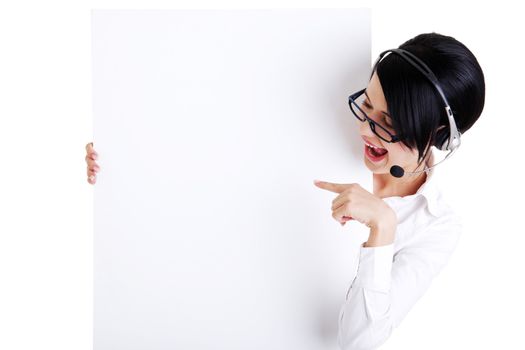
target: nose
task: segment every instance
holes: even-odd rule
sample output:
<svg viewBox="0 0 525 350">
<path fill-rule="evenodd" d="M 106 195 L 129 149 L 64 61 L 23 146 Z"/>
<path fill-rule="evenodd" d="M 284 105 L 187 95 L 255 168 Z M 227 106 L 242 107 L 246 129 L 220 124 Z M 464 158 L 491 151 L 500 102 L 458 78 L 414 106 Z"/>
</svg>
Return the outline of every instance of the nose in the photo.
<svg viewBox="0 0 525 350">
<path fill-rule="evenodd" d="M 376 136 L 374 132 L 372 130 L 369 122 L 366 120 L 362 122 L 356 119 L 356 121 L 359 125 L 359 131 L 360 135 L 368 137 L 369 139 L 373 139 L 377 137 Z"/>
</svg>

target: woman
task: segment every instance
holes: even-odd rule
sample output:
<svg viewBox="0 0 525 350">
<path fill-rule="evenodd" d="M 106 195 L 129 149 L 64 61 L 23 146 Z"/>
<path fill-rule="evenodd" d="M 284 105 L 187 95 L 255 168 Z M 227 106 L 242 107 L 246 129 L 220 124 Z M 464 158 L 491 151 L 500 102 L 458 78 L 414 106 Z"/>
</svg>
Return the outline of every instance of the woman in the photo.
<svg viewBox="0 0 525 350">
<path fill-rule="evenodd" d="M 332 217 L 343 225 L 349 220 L 356 220 L 370 228 L 368 240 L 361 244 L 357 273 L 346 295 L 346 299 L 340 310 L 338 342 L 342 349 L 374 349 L 383 344 L 448 261 L 455 248 L 461 232 L 461 219 L 445 202 L 432 177 L 434 162 L 432 146 L 449 151 L 447 158 L 459 145 L 459 137 L 473 125 L 483 111 L 485 88 L 483 72 L 472 52 L 455 38 L 434 33 L 417 35 L 395 49 L 384 51 L 374 65 L 368 86 L 349 97 L 350 107 L 359 124 L 359 132 L 364 144 L 364 162 L 373 174 L 373 194 L 356 184 L 338 184 L 316 181 L 318 187 L 338 194 L 332 202 Z M 86 146 L 89 183 L 94 184 L 99 167 L 96 163 L 96 154 L 91 143 Z"/>
<path fill-rule="evenodd" d="M 444 201 L 432 178 L 434 161 L 431 146 L 446 150 L 448 141 L 457 139 L 457 145 L 449 144 L 448 148 L 453 151 L 459 146 L 459 133 L 464 134 L 480 116 L 484 105 L 485 87 L 482 69 L 470 50 L 454 38 L 434 33 L 417 35 L 398 47 L 423 61 L 439 81 L 436 87 L 426 75 L 426 71 L 416 60 L 411 64 L 403 55 L 392 52 L 374 65 L 366 91 L 352 95 L 351 108 L 359 122 L 359 132 L 365 144 L 364 161 L 373 174 L 373 194 L 356 184 L 336 184 L 325 182 L 316 182 L 317 187 L 339 193 L 332 203 L 332 216 L 343 225 L 348 220 L 354 219 L 370 227 L 369 239 L 361 245 L 357 274 L 351 284 L 340 312 L 338 341 L 341 349 L 374 349 L 383 344 L 415 303 L 429 287 L 432 280 L 446 264 L 455 248 L 461 232 L 461 219 Z M 445 107 L 447 100 L 451 109 L 450 121 Z M 401 176 L 404 171 L 410 170 L 415 173 Z M 423 166 L 428 170 L 417 172 Z M 441 97 L 440 88 L 445 98 Z"/>
</svg>

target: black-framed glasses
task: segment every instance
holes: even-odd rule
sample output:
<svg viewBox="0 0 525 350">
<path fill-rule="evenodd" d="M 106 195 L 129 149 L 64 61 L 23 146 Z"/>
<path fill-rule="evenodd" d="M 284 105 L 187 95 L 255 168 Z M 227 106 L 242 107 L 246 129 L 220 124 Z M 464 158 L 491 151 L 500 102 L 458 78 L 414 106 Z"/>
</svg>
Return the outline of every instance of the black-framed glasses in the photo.
<svg viewBox="0 0 525 350">
<path fill-rule="evenodd" d="M 381 125 L 376 121 L 369 117 L 362 109 L 364 101 L 366 96 L 363 92 L 367 89 L 365 88 L 349 96 L 348 102 L 351 110 L 357 119 L 363 122 L 368 121 L 371 129 L 377 136 L 386 142 L 393 143 L 401 141 L 401 138 L 393 134 L 389 131 L 387 127 Z"/>
</svg>

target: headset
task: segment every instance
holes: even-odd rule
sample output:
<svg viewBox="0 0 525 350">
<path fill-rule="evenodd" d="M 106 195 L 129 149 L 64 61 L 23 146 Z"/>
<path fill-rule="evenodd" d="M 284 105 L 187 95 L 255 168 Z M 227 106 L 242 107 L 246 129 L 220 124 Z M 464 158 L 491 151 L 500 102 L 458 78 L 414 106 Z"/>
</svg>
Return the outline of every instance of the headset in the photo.
<svg viewBox="0 0 525 350">
<path fill-rule="evenodd" d="M 409 51 L 402 49 L 397 48 L 382 51 L 374 64 L 372 72 L 374 72 L 380 61 L 390 53 L 394 53 L 400 56 L 421 72 L 431 82 L 438 92 L 444 102 L 446 114 L 449 122 L 449 130 L 438 130 L 435 137 L 434 146 L 442 151 L 448 151 L 448 153 L 443 160 L 424 170 L 406 173 L 415 174 L 429 170 L 446 160 L 450 156 L 458 149 L 461 143 L 461 134 L 457 128 L 452 111 L 449 104 L 435 75 L 423 61 Z M 402 177 L 405 173 L 404 169 L 401 166 L 395 165 L 391 167 L 390 172 L 394 177 Z"/>
</svg>

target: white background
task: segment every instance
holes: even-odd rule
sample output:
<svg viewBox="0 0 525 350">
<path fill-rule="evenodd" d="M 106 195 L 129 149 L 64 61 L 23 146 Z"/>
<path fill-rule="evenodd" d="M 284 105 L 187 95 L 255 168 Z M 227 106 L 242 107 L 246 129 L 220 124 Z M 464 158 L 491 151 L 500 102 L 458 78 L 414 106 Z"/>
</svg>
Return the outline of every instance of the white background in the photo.
<svg viewBox="0 0 525 350">
<path fill-rule="evenodd" d="M 465 225 L 463 237 L 450 263 L 392 336 L 384 349 L 406 349 L 523 348 L 524 344 L 521 334 L 524 289 L 522 268 L 525 264 L 522 214 L 518 209 L 524 194 L 521 186 L 523 121 L 522 102 L 523 71 L 520 67 L 523 50 L 520 33 L 524 31 L 521 12 L 503 0 L 490 6 L 456 1 L 424 2 L 312 1 L 280 1 L 250 2 L 237 1 L 177 3 L 173 1 L 91 1 L 3 2 L 0 9 L 0 150 L 2 156 L 0 180 L 0 349 L 92 349 L 93 188 L 86 182 L 84 145 L 92 140 L 90 8 L 217 8 L 332 7 L 372 6 L 372 58 L 385 49 L 394 47 L 420 33 L 433 31 L 453 36 L 467 45 L 475 54 L 485 72 L 487 91 L 486 105 L 480 120 L 464 135 L 461 150 L 439 168 L 447 193 L 464 217 Z"/>
<path fill-rule="evenodd" d="M 102 170 L 95 185 L 94 240 L 94 344 L 95 350 L 170 349 L 284 349 L 321 350 L 336 349 L 339 310 L 357 266 L 358 245 L 367 239 L 368 229 L 355 221 L 342 228 L 331 216 L 326 205 L 335 195 L 314 186 L 312 179 L 319 177 L 342 181 L 349 177 L 371 191 L 372 176 L 363 163 L 363 144 L 358 135 L 358 122 L 349 112 L 348 95 L 367 86 L 370 62 L 370 13 L 369 9 L 146 11 L 93 11 L 93 91 L 94 143 Z M 133 164 L 133 176 L 129 176 L 129 165 Z"/>
</svg>

